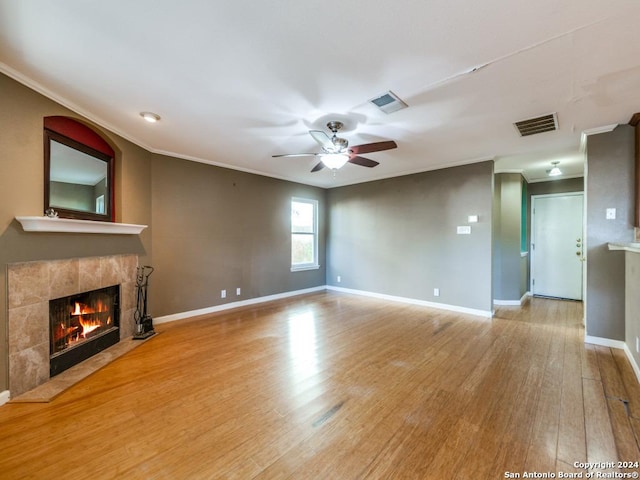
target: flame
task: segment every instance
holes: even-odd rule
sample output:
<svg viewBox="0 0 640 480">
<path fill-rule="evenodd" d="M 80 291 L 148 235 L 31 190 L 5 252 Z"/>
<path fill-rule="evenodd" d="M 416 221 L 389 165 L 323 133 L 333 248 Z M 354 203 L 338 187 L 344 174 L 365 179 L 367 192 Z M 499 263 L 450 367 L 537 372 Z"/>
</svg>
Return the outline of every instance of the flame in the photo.
<svg viewBox="0 0 640 480">
<path fill-rule="evenodd" d="M 75 306 L 74 311 L 70 314 L 73 316 L 77 316 L 87 314 L 94 313 L 92 309 L 90 309 L 87 305 L 83 304 L 78 303 L 80 302 L 75 302 Z"/>
<path fill-rule="evenodd" d="M 108 311 L 108 307 L 105 303 L 100 300 L 95 302 L 95 307 L 93 308 L 89 307 L 88 305 L 77 302 L 74 302 L 74 310 L 71 314 L 72 316 L 76 316 L 97 313 L 106 312 Z"/>
<path fill-rule="evenodd" d="M 102 326 L 101 322 L 96 320 L 90 320 L 80 317 L 79 322 L 82 328 L 81 336 L 85 338 L 88 334 Z"/>
<path fill-rule="evenodd" d="M 56 318 L 52 318 L 51 335 L 53 339 L 52 348 L 57 353 L 69 348 L 90 340 L 93 334 L 98 334 L 102 329 L 107 330 L 113 327 L 115 318 L 111 315 L 112 311 L 112 304 L 109 297 L 105 296 L 102 298 L 92 295 L 87 297 L 86 304 L 81 301 L 72 303 L 66 312 L 60 312 L 56 313 Z M 68 313 L 68 317 L 63 318 Z"/>
<path fill-rule="evenodd" d="M 107 312 L 109 307 L 101 300 L 97 300 L 92 308 L 88 305 L 78 302 L 74 302 L 74 309 L 70 316 L 80 317 L 78 319 L 83 331 L 78 333 L 84 338 L 90 333 L 103 326 L 102 322 L 98 319 L 84 318 L 83 315 L 91 315 L 96 313 Z M 108 326 L 111 322 L 111 317 L 106 321 Z"/>
</svg>

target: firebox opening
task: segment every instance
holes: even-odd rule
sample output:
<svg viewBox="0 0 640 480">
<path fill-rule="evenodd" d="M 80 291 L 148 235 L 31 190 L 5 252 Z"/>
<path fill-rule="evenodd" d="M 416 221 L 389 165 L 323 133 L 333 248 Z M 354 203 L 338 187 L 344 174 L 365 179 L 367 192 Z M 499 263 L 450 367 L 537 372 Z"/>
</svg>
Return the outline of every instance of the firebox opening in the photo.
<svg viewBox="0 0 640 480">
<path fill-rule="evenodd" d="M 120 314 L 119 295 L 119 284 L 108 287 L 52 300 L 49 303 L 50 333 L 50 376 L 52 377 L 109 347 L 119 341 L 119 318 Z"/>
</svg>

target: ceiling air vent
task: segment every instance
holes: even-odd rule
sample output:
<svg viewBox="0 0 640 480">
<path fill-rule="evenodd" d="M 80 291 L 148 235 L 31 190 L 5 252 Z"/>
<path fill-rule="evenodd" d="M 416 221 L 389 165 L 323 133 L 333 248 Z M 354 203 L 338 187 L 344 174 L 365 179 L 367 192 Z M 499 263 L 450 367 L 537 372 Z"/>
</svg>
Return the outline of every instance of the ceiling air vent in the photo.
<svg viewBox="0 0 640 480">
<path fill-rule="evenodd" d="M 407 107 L 408 105 L 392 92 L 389 91 L 381 95 L 370 100 L 368 100 L 382 111 L 387 114 L 394 112 Z"/>
<path fill-rule="evenodd" d="M 558 129 L 557 114 L 555 113 L 550 114 L 517 122 L 513 123 L 522 137 L 556 130 Z"/>
</svg>

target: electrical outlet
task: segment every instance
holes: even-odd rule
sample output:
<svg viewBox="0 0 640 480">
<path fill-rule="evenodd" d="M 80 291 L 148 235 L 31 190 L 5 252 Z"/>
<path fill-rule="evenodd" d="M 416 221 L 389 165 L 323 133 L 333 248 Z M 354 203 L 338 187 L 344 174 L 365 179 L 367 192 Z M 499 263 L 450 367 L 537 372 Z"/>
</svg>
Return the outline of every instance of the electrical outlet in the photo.
<svg viewBox="0 0 640 480">
<path fill-rule="evenodd" d="M 221 298 L 226 298 L 226 290 L 222 289 L 224 290 L 221 290 Z"/>
<path fill-rule="evenodd" d="M 236 295 L 239 296 L 241 295 L 241 289 L 239 286 L 236 290 Z"/>
<path fill-rule="evenodd" d="M 339 274 L 337 277 L 337 283 L 341 283 L 341 277 Z"/>
<path fill-rule="evenodd" d="M 440 296 L 440 292 L 439 288 L 434 288 L 433 293 L 434 296 L 436 297 Z"/>
</svg>

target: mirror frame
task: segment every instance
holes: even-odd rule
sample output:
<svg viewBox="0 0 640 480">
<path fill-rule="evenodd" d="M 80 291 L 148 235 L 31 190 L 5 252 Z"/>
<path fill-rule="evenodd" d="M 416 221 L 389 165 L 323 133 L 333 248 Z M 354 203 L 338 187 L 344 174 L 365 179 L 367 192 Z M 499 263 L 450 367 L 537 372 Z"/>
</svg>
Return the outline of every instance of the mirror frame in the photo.
<svg viewBox="0 0 640 480">
<path fill-rule="evenodd" d="M 114 195 L 115 161 L 113 151 L 99 135 L 88 127 L 72 119 L 64 117 L 46 117 L 45 121 L 44 136 L 44 212 L 51 208 L 62 218 L 110 222 L 114 222 L 115 215 L 114 208 Z M 105 200 L 105 214 L 59 207 L 50 205 L 51 140 L 55 141 L 86 154 L 98 160 L 106 162 L 107 168 L 107 194 Z"/>
</svg>

